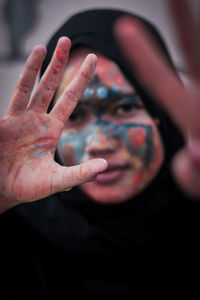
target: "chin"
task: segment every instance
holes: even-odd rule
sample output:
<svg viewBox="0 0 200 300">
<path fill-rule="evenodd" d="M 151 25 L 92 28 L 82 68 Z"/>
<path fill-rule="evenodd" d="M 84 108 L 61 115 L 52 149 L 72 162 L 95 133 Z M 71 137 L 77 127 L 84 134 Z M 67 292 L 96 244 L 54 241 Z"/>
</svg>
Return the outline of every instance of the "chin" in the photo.
<svg viewBox="0 0 200 300">
<path fill-rule="evenodd" d="M 95 182 L 90 182 L 84 184 L 80 186 L 80 189 L 92 200 L 99 203 L 106 204 L 119 204 L 128 201 L 139 193 L 134 187 L 130 187 L 119 185 L 121 184 L 105 185 L 101 185 Z"/>
</svg>

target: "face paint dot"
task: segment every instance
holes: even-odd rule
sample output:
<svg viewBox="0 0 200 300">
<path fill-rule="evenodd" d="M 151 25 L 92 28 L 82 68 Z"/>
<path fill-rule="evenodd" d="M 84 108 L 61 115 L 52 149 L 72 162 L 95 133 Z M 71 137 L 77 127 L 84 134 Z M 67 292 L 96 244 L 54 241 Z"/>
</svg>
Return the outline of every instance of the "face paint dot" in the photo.
<svg viewBox="0 0 200 300">
<path fill-rule="evenodd" d="M 86 88 L 83 94 L 83 98 L 87 98 L 93 95 L 94 95 L 94 89 L 88 88 Z"/>
<path fill-rule="evenodd" d="M 23 74 L 21 72 L 20 77 L 21 80 L 23 78 Z"/>
<path fill-rule="evenodd" d="M 109 97 L 108 96 L 108 89 L 105 87 L 100 87 L 96 90 L 98 91 L 96 92 L 98 97 L 102 99 Z"/>
<path fill-rule="evenodd" d="M 113 90 L 115 91 L 119 91 L 119 86 L 116 84 L 113 85 Z"/>
</svg>

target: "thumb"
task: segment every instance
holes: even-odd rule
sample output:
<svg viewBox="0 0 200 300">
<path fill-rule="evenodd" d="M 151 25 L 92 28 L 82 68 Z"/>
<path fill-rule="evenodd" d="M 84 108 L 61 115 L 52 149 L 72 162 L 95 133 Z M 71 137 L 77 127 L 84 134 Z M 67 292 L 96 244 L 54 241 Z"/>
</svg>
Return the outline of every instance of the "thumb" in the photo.
<svg viewBox="0 0 200 300">
<path fill-rule="evenodd" d="M 96 178 L 97 175 L 107 169 L 108 164 L 106 160 L 99 158 L 100 159 L 96 159 L 90 160 L 88 161 L 72 167 L 67 167 L 59 166 L 57 170 L 52 178 L 52 194 L 55 193 L 66 190 L 67 189 L 84 183 Z"/>
</svg>

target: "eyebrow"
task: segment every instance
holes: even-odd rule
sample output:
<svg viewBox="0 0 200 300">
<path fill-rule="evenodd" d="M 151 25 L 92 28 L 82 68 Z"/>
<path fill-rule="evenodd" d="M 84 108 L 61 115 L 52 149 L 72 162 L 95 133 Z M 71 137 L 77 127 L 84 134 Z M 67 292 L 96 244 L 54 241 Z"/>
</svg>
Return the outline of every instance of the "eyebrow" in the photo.
<svg viewBox="0 0 200 300">
<path fill-rule="evenodd" d="M 120 93 L 114 97 L 110 98 L 100 99 L 96 97 L 97 101 L 94 103 L 93 101 L 94 97 L 91 101 L 91 99 L 87 100 L 82 98 L 81 99 L 78 104 L 79 105 L 91 105 L 91 102 L 95 104 L 93 105 L 104 105 L 105 103 L 107 104 L 116 103 L 116 101 L 123 101 L 125 97 L 126 98 L 134 97 L 138 99 L 138 101 L 142 103 L 142 102 L 138 93 L 134 92 L 132 93 Z"/>
</svg>

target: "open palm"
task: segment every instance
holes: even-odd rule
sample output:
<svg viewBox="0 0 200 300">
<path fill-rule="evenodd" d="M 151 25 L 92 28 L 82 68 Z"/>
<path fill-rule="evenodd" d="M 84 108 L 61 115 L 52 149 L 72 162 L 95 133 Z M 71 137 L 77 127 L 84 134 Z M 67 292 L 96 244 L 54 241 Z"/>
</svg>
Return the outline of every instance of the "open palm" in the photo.
<svg viewBox="0 0 200 300">
<path fill-rule="evenodd" d="M 12 206 L 22 202 L 31 201 L 45 197 L 56 192 L 64 190 L 92 179 L 100 172 L 106 169 L 107 165 L 104 160 L 100 159 L 92 160 L 76 166 L 70 167 L 65 167 L 60 165 L 54 161 L 54 156 L 57 144 L 65 123 L 68 118 L 75 107 L 84 90 L 93 76 L 95 71 L 96 61 L 96 56 L 92 54 L 88 54 L 79 71 L 58 100 L 50 113 L 46 112 L 59 83 L 67 61 L 70 47 L 70 40 L 63 36 L 59 41 L 50 64 L 43 76 L 34 94 L 30 101 L 30 98 L 38 71 L 45 56 L 46 50 L 44 46 L 39 45 L 34 48 L 26 63 L 13 95 L 11 103 L 4 118 L 0 120 L 0 180 L 1 204 L 8 202 Z"/>
</svg>

